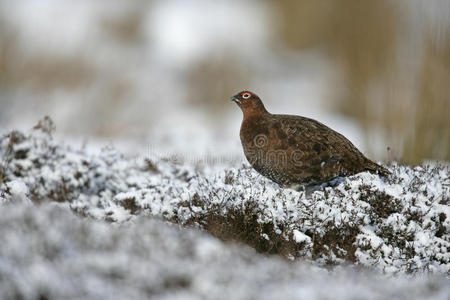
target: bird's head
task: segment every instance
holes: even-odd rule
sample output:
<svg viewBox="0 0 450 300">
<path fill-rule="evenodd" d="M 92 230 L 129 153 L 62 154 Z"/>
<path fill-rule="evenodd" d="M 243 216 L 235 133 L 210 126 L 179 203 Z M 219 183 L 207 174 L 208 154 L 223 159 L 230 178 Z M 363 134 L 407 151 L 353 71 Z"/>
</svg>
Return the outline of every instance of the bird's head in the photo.
<svg viewBox="0 0 450 300">
<path fill-rule="evenodd" d="M 248 113 L 257 112 L 255 113 L 262 112 L 267 112 L 260 98 L 255 94 L 249 91 L 242 91 L 237 94 L 231 97 L 230 100 L 234 102 L 240 107 L 244 114 Z"/>
</svg>

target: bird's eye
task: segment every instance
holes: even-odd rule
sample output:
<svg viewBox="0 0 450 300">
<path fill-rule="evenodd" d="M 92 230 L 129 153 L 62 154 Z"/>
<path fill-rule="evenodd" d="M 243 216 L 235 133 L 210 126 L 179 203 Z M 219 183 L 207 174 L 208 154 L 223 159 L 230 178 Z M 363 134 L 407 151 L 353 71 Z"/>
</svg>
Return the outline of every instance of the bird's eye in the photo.
<svg viewBox="0 0 450 300">
<path fill-rule="evenodd" d="M 242 96 L 242 98 L 246 99 L 250 98 L 251 94 L 249 93 L 243 93 Z"/>
</svg>

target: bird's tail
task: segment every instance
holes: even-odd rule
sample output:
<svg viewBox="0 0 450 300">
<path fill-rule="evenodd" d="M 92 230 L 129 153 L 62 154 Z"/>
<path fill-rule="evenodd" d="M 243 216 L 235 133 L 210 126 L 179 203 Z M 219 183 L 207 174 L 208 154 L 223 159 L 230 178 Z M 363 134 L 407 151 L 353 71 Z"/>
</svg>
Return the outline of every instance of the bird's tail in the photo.
<svg viewBox="0 0 450 300">
<path fill-rule="evenodd" d="M 384 167 L 377 164 L 369 160 L 368 161 L 366 165 L 366 170 L 374 174 L 377 174 L 384 177 L 388 177 L 387 176 L 392 174 L 389 170 Z"/>
</svg>

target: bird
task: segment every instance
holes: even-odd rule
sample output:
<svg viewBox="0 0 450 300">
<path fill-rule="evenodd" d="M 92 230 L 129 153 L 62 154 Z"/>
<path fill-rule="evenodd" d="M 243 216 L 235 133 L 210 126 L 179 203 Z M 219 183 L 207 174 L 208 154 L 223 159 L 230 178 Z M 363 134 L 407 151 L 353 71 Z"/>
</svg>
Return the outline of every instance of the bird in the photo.
<svg viewBox="0 0 450 300">
<path fill-rule="evenodd" d="M 272 114 L 267 111 L 261 99 L 253 92 L 244 90 L 231 97 L 230 100 L 236 103 L 243 112 L 243 118 L 240 129 L 240 138 L 245 156 L 252 167 L 260 174 L 276 183 L 283 188 L 290 188 L 298 190 L 318 190 L 314 187 L 325 187 L 329 183 L 339 183 L 343 181 L 338 179 L 366 171 L 384 176 L 391 174 L 388 170 L 364 156 L 346 137 L 318 121 L 305 117 L 293 115 Z"/>
</svg>

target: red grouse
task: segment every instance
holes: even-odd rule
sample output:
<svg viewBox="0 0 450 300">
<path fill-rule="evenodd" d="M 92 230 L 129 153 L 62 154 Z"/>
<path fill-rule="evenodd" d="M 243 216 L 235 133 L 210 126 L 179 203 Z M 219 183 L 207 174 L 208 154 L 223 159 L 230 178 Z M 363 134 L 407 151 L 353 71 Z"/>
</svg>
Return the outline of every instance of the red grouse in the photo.
<svg viewBox="0 0 450 300">
<path fill-rule="evenodd" d="M 315 120 L 299 116 L 289 115 L 275 115 L 268 112 L 265 108 L 260 98 L 254 93 L 247 91 L 243 91 L 230 98 L 243 110 L 243 121 L 241 125 L 240 136 L 245 156 L 255 170 L 283 187 L 298 188 L 302 187 L 306 188 L 323 184 L 338 178 L 366 171 L 387 175 L 389 171 L 365 157 L 351 142 L 342 135 L 323 124 Z"/>
</svg>

